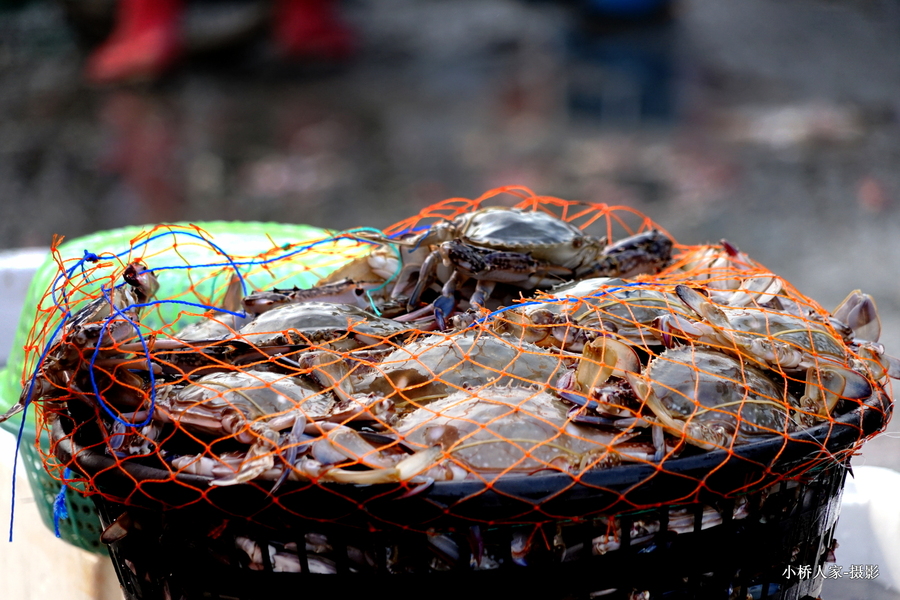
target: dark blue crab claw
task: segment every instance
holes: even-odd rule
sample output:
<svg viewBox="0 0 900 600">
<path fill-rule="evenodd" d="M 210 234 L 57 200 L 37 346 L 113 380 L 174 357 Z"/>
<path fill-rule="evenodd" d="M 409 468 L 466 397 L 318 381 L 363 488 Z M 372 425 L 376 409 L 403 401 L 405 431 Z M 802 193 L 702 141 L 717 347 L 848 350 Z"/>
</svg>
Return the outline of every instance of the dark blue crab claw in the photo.
<svg viewBox="0 0 900 600">
<path fill-rule="evenodd" d="M 557 395 L 564 400 L 569 402 L 579 407 L 591 410 L 596 410 L 600 407 L 596 401 L 590 400 L 587 396 L 573 392 L 564 390 L 557 390 Z"/>
<path fill-rule="evenodd" d="M 446 318 L 455 308 L 456 303 L 455 298 L 442 295 L 434 301 L 434 315 L 439 329 L 443 330 L 446 329 Z"/>
<path fill-rule="evenodd" d="M 297 458 L 301 443 L 305 439 L 304 431 L 307 421 L 305 417 L 298 416 L 295 420 L 291 430 L 288 435 L 287 441 L 288 445 L 282 456 L 284 463 L 283 471 L 268 493 L 274 493 L 287 479 Z"/>
</svg>

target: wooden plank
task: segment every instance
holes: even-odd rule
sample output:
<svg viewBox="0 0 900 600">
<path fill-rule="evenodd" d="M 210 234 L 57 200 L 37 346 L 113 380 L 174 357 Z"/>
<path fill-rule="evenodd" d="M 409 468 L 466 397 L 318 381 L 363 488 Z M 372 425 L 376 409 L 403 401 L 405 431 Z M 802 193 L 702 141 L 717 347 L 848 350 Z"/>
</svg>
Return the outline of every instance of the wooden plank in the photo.
<svg viewBox="0 0 900 600">
<path fill-rule="evenodd" d="M 50 597 L 56 600 L 121 600 L 123 596 L 110 560 L 106 557 L 80 549 L 57 538 L 42 522 L 21 459 L 19 462 L 16 485 L 15 517 L 12 542 L 8 542 L 10 516 L 13 456 L 15 448 L 15 438 L 6 431 L 0 431 L 0 523 L 4 538 L 0 543 L 0 573 L 4 573 L 3 598 L 10 600 L 45 600 Z"/>
</svg>

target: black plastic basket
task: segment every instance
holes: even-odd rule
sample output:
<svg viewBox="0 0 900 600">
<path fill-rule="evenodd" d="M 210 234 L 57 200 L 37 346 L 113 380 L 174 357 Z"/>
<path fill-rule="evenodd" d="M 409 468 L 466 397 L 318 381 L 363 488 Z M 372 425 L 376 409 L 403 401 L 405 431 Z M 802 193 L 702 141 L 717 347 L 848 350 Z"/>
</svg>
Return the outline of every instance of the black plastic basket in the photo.
<svg viewBox="0 0 900 600">
<path fill-rule="evenodd" d="M 892 405 L 882 391 L 834 421 L 792 435 L 667 461 L 663 466 L 629 465 L 582 474 L 577 480 L 564 474 L 509 477 L 486 489 L 481 482 L 440 482 L 412 497 L 380 486 L 314 485 L 289 482 L 273 497 L 262 483 L 209 489 L 207 477 L 179 475 L 174 483 L 168 471 L 151 465 L 119 463 L 104 454 L 75 446 L 62 421 L 53 427 L 57 458 L 84 473 L 104 495 L 128 500 L 128 507 L 94 496 L 104 526 L 127 514 L 129 534 L 109 546 L 126 597 L 144 600 L 168 598 L 271 598 L 288 589 L 291 597 L 310 594 L 352 598 L 495 597 L 499 588 L 510 597 L 557 598 L 776 598 L 787 600 L 817 596 L 825 579 L 815 576 L 830 555 L 851 448 L 884 427 Z M 539 540 L 524 557 L 515 550 L 523 539 Z M 244 544 L 259 549 L 260 558 L 253 565 Z M 300 572 L 279 572 L 279 556 Z M 799 567 L 809 567 L 809 578 L 797 578 Z M 634 505 L 657 506 L 649 510 L 633 511 Z"/>
</svg>

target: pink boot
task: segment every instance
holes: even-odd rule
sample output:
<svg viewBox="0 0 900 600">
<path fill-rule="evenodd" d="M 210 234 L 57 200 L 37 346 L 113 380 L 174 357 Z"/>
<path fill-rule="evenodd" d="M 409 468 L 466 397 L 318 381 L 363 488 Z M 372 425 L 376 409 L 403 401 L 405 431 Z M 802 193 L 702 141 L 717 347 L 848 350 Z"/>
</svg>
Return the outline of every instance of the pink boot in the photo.
<svg viewBox="0 0 900 600">
<path fill-rule="evenodd" d="M 291 58 L 306 59 L 344 60 L 350 58 L 355 50 L 355 36 L 346 24 L 341 21 L 338 9 L 334 0 L 276 0 L 275 8 L 273 36 L 278 49 L 283 55 Z"/>
<path fill-rule="evenodd" d="M 100 84 L 104 83 L 127 82 L 156 79 L 170 68 L 180 56 L 183 48 L 179 19 L 182 12 L 182 0 L 118 0 L 115 29 L 109 38 L 88 58 L 85 68 L 85 75 L 90 82 Z"/>
</svg>

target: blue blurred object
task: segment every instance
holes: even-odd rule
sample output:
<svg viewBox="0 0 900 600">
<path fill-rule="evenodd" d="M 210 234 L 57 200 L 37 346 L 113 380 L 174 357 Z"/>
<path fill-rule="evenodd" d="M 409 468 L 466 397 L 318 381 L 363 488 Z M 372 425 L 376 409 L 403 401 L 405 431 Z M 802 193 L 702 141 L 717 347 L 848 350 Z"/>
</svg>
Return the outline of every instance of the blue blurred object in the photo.
<svg viewBox="0 0 900 600">
<path fill-rule="evenodd" d="M 673 122 L 676 116 L 675 67 L 675 21 L 654 11 L 653 18 L 624 21 L 620 16 L 591 15 L 589 22 L 570 32 L 567 38 L 568 59 L 572 75 L 569 79 L 567 93 L 569 109 L 574 113 L 589 117 L 606 125 L 633 127 L 651 123 L 659 124 Z M 594 0 L 598 4 L 656 6 L 666 4 L 655 0 Z M 637 11 L 637 6 L 630 10 Z"/>
<path fill-rule="evenodd" d="M 586 11 L 596 14 L 605 14 L 614 17 L 634 19 L 638 19 L 653 15 L 666 8 L 671 4 L 671 0 L 584 0 L 584 6 Z"/>
</svg>

